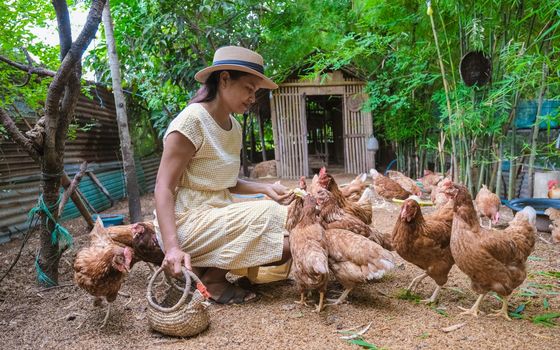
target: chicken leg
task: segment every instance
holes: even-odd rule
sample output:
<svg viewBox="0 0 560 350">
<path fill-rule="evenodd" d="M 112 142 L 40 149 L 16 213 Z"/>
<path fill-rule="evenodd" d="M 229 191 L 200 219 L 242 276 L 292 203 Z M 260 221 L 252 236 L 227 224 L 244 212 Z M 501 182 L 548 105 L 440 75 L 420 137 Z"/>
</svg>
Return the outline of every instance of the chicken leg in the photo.
<svg viewBox="0 0 560 350">
<path fill-rule="evenodd" d="M 502 317 L 506 319 L 507 320 L 511 321 L 511 318 L 509 317 L 508 310 L 508 301 L 509 297 L 502 297 L 502 308 L 499 310 L 493 310 L 496 312 L 488 316 L 497 317 Z"/>
<path fill-rule="evenodd" d="M 471 315 L 475 317 L 478 317 L 479 310 L 479 306 L 485 294 L 480 294 L 475 303 L 470 309 L 466 309 L 461 307 L 458 308 L 465 311 L 460 314 L 461 315 Z"/>
<path fill-rule="evenodd" d="M 317 312 L 321 312 L 323 308 L 324 304 L 324 294 L 326 294 L 322 291 L 321 290 L 320 295 L 319 304 L 318 304 L 316 309 L 314 310 Z"/>
<path fill-rule="evenodd" d="M 334 300 L 335 299 L 326 299 L 331 303 L 327 305 L 338 305 L 344 302 L 348 295 L 352 289 L 353 288 L 348 288 L 344 290 L 338 299 Z"/>
<path fill-rule="evenodd" d="M 441 291 L 442 287 L 438 285 L 434 291 L 431 297 L 428 299 L 421 300 L 421 302 L 429 304 L 433 303 L 436 301 L 440 291 Z"/>
<path fill-rule="evenodd" d="M 306 306 L 308 306 L 306 302 L 305 292 L 302 292 L 301 295 L 301 297 L 299 301 L 295 301 L 294 303 Z"/>
<path fill-rule="evenodd" d="M 100 327 L 100 328 L 104 328 L 106 325 L 110 314 L 111 306 L 112 303 L 108 303 L 107 308 L 106 314 L 104 318 L 101 326 Z"/>
<path fill-rule="evenodd" d="M 112 302 L 107 302 L 107 310 L 101 326 L 99 327 L 103 329 L 106 325 L 109 318 Z M 130 299 L 123 305 L 126 306 L 132 301 L 132 297 L 128 294 L 120 291 L 117 294 L 128 298 Z M 102 299 L 96 297 L 94 303 L 95 306 L 100 306 L 102 301 Z"/>
<path fill-rule="evenodd" d="M 424 272 L 424 273 L 414 278 L 406 290 L 409 292 L 414 292 L 418 285 L 422 280 L 428 276 L 427 273 Z"/>
</svg>

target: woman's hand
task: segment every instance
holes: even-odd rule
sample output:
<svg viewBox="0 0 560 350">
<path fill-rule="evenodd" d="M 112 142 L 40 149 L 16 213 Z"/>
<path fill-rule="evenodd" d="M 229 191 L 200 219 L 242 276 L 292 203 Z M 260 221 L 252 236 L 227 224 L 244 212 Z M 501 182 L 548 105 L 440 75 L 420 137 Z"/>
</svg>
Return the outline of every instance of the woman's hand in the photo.
<svg viewBox="0 0 560 350">
<path fill-rule="evenodd" d="M 168 250 L 164 258 L 161 266 L 163 267 L 165 273 L 169 276 L 178 278 L 183 276 L 182 269 L 183 266 L 187 268 L 188 270 L 192 270 L 190 258 L 190 254 L 186 253 L 179 248 L 175 247 Z"/>
<path fill-rule="evenodd" d="M 295 194 L 288 188 L 284 186 L 278 182 L 268 185 L 267 195 L 273 200 L 281 204 L 286 205 L 290 204 L 295 198 Z"/>
</svg>

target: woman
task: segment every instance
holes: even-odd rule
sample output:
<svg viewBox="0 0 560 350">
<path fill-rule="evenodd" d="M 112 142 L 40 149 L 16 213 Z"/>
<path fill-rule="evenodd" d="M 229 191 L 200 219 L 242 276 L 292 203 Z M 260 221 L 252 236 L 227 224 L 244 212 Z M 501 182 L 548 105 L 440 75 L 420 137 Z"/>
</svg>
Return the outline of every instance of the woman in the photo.
<svg viewBox="0 0 560 350">
<path fill-rule="evenodd" d="M 215 301 L 221 303 L 240 303 L 255 298 L 254 294 L 229 283 L 225 277 L 228 270 L 283 263 L 290 258 L 288 237 L 284 227 L 288 208 L 278 203 L 288 204 L 294 197 L 283 185 L 256 183 L 238 179 L 242 133 L 239 123 L 232 117 L 232 113 L 244 113 L 255 100 L 255 92 L 261 88 L 276 89 L 277 85 L 264 75 L 262 57 L 253 51 L 239 47 L 230 46 L 218 49 L 214 56 L 213 65 L 196 73 L 195 79 L 204 84 L 187 106 L 170 124 L 164 137 L 164 150 L 158 172 L 155 189 L 156 211 L 155 224 L 159 242 L 165 254 L 162 266 L 167 274 L 180 277 L 182 265 L 193 270 L 202 280 Z M 263 193 L 275 201 L 265 201 L 233 203 L 231 193 L 246 194 Z"/>
</svg>

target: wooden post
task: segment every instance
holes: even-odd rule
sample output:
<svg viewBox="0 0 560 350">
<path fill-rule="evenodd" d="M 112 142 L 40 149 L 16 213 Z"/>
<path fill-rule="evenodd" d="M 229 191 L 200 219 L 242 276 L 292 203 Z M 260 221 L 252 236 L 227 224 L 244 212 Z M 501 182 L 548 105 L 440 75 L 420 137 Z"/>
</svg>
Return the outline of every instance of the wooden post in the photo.
<svg viewBox="0 0 560 350">
<path fill-rule="evenodd" d="M 125 174 L 127 194 L 128 198 L 130 222 L 138 222 L 142 220 L 140 196 L 138 181 L 136 174 L 136 168 L 134 160 L 134 153 L 130 137 L 126 108 L 126 102 L 122 88 L 119 61 L 117 53 L 113 30 L 113 25 L 110 12 L 110 5 L 108 0 L 103 10 L 102 17 L 105 30 L 107 45 L 107 53 L 111 72 L 112 82 L 117 118 L 123 165 L 123 170 Z"/>
<path fill-rule="evenodd" d="M 263 126 L 263 119 L 260 113 L 260 108 L 258 115 L 257 113 L 259 131 L 259 135 L 262 148 L 261 153 L 262 151 L 262 159 L 263 161 L 267 161 L 266 150 L 264 135 Z"/>
<path fill-rule="evenodd" d="M 251 146 L 250 154 L 250 158 L 251 162 L 255 163 L 255 151 L 256 145 L 254 131 L 254 120 L 255 118 L 254 114 L 250 114 L 250 148 Z"/>
<path fill-rule="evenodd" d="M 248 177 L 249 175 L 247 160 L 246 136 L 247 124 L 247 120 L 248 116 L 246 112 L 243 116 L 242 137 L 242 161 L 243 173 L 245 177 Z"/>
</svg>

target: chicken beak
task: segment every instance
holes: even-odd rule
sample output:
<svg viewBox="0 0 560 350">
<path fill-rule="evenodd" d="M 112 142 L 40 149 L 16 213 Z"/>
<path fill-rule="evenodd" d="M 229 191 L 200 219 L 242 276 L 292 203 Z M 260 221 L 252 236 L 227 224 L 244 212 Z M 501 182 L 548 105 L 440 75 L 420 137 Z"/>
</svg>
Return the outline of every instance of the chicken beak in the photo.
<svg viewBox="0 0 560 350">
<path fill-rule="evenodd" d="M 133 236 L 133 238 L 136 238 L 138 234 L 139 234 L 141 230 L 140 229 L 140 225 L 137 223 L 136 223 L 132 225 L 131 229 Z"/>
<path fill-rule="evenodd" d="M 401 219 L 405 219 L 405 221 L 407 217 L 406 208 L 404 205 L 403 208 L 402 207 L 400 215 Z"/>
</svg>

